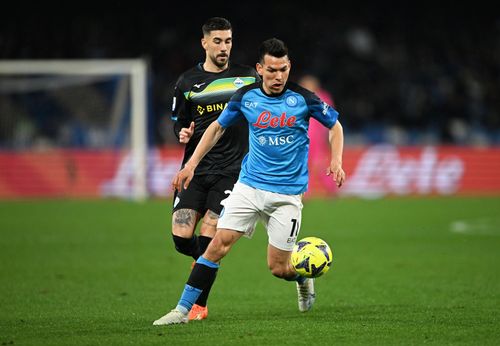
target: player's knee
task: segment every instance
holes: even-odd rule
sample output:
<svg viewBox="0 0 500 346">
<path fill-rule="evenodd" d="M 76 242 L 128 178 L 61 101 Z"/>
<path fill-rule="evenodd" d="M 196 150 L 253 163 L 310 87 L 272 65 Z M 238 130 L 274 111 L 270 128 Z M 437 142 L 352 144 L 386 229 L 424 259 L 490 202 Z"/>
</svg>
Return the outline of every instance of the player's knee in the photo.
<svg viewBox="0 0 500 346">
<path fill-rule="evenodd" d="M 204 257 L 211 260 L 215 262 L 217 262 L 225 256 L 229 251 L 231 246 L 230 245 L 225 243 L 220 239 L 216 237 L 211 241 L 206 250 L 205 253 Z"/>
<path fill-rule="evenodd" d="M 215 235 L 217 230 L 217 224 L 219 216 L 219 215 L 214 212 L 210 210 L 208 210 L 205 215 L 203 219 L 203 221 L 200 228 L 200 235 L 202 235 L 210 238 L 214 238 Z"/>
<path fill-rule="evenodd" d="M 270 263 L 269 268 L 272 274 L 273 275 L 279 278 L 286 278 L 290 276 L 288 270 L 288 269 L 286 266 L 278 264 L 271 264 Z"/>
<path fill-rule="evenodd" d="M 179 237 L 184 238 L 191 238 L 195 231 L 198 220 L 199 213 L 193 210 L 187 209 L 180 209 L 173 212 L 172 219 L 172 234 Z"/>
<path fill-rule="evenodd" d="M 194 236 L 189 237 L 191 238 L 185 238 L 175 235 L 173 235 L 173 240 L 175 247 L 175 248 L 178 252 L 188 256 L 193 256 L 198 246 L 197 244 L 196 237 Z"/>
<path fill-rule="evenodd" d="M 199 234 L 206 237 L 210 238 L 214 238 L 214 237 L 216 233 L 217 229 L 216 225 L 210 225 L 203 223 L 201 227 L 200 226 L 200 230 Z"/>
</svg>

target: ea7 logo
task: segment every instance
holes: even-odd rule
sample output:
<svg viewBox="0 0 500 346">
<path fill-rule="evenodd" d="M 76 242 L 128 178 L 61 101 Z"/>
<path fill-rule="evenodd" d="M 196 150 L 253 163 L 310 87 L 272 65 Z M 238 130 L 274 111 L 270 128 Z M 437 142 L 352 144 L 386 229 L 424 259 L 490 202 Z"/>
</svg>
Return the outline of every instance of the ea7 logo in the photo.
<svg viewBox="0 0 500 346">
<path fill-rule="evenodd" d="M 258 102 L 255 102 L 245 101 L 244 104 L 245 107 L 250 108 L 256 108 L 258 104 Z"/>
</svg>

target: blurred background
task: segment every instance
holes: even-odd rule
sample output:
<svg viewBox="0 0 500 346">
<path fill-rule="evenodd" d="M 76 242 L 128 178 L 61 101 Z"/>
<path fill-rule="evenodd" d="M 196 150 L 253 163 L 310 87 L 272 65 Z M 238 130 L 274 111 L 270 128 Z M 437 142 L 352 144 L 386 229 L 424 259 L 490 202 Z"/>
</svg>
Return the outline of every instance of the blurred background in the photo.
<svg viewBox="0 0 500 346">
<path fill-rule="evenodd" d="M 141 1 L 62 2 L 20 0 L 2 3 L 0 18 L 0 345 L 197 345 L 201 339 L 205 345 L 353 344 L 370 345 L 500 345 L 500 116 L 500 12 L 477 1 L 445 2 L 268 1 L 163 2 Z M 337 108 L 345 133 L 344 167 L 348 180 L 340 190 L 324 173 L 329 161 L 326 131 L 313 120 L 310 124 L 310 183 L 305 198 L 300 237 L 319 236 L 333 248 L 334 264 L 329 273 L 317 281 L 318 300 L 310 315 L 297 316 L 296 289 L 270 275 L 265 257 L 266 234 L 261 224 L 251 241 L 241 241 L 224 262 L 210 297 L 210 316 L 206 323 L 191 323 L 188 329 L 160 330 L 150 324 L 175 304 L 193 260 L 176 252 L 171 237 L 171 179 L 180 167 L 184 149 L 175 139 L 170 118 L 174 85 L 180 74 L 206 58 L 200 44 L 202 23 L 211 16 L 225 16 L 233 23 L 232 61 L 255 65 L 258 44 L 273 35 L 288 43 L 292 64 L 291 78 L 313 90 Z"/>
<path fill-rule="evenodd" d="M 104 8 L 53 6 L 30 4 L 29 10 L 21 2 L 16 8 L 0 13 L 0 61 L 93 60 L 98 66 L 101 59 L 141 59 L 146 65 L 146 105 L 145 140 L 147 144 L 145 189 L 148 196 L 169 196 L 169 179 L 178 168 L 182 150 L 173 133 L 170 117 L 174 83 L 181 73 L 205 58 L 200 44 L 201 25 L 210 16 L 224 16 L 233 23 L 232 61 L 255 65 L 258 43 L 274 35 L 288 44 L 293 65 L 291 79 L 300 82 L 305 75 L 316 78 L 318 93 L 329 99 L 339 112 L 345 132 L 346 151 L 345 164 L 351 179 L 341 193 L 368 196 L 415 193 L 499 193 L 500 187 L 498 174 L 500 135 L 500 15 L 490 8 L 475 4 L 439 4 L 377 2 L 370 4 L 311 1 L 304 3 L 273 1 L 268 3 L 248 2 L 239 3 L 225 2 L 198 4 L 144 3 L 131 6 L 110 3 Z M 6 66 L 0 74 L 0 182 L 0 197 L 32 195 L 79 196 L 130 196 L 138 157 L 127 156 L 132 144 L 131 80 L 126 73 L 83 75 L 78 67 L 73 75 L 10 73 Z M 311 194 L 330 195 L 339 193 L 318 171 L 328 162 L 324 151 L 314 149 L 311 160 Z M 47 170 L 47 162 L 52 162 L 52 171 Z M 318 147 L 326 149 L 322 138 Z"/>
</svg>

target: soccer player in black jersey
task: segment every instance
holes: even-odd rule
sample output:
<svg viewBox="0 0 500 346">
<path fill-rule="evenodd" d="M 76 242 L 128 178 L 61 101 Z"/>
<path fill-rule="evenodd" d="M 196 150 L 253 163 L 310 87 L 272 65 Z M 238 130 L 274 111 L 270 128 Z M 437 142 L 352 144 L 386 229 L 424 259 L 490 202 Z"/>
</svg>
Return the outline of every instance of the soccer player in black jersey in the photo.
<svg viewBox="0 0 500 346">
<path fill-rule="evenodd" d="M 202 28 L 203 36 L 200 42 L 206 53 L 205 61 L 198 64 L 181 75 L 176 84 L 173 102 L 172 118 L 175 122 L 174 130 L 180 142 L 186 144 L 182 166 L 189 160 L 207 127 L 215 120 L 226 106 L 229 98 L 241 87 L 261 79 L 253 67 L 230 63 L 229 59 L 232 46 L 232 26 L 226 18 L 215 17 L 207 20 Z M 215 234 L 218 218 L 222 208 L 220 202 L 228 196 L 238 178 L 242 160 L 248 150 L 248 128 L 243 121 L 227 129 L 220 141 L 200 163 L 190 186 L 174 194 L 172 225 L 173 240 L 177 251 L 197 259 L 206 249 Z M 208 315 L 207 300 L 210 288 L 199 297 L 189 314 L 189 320 L 205 319 Z M 202 220 L 199 236 L 194 233 L 199 220 Z"/>
</svg>

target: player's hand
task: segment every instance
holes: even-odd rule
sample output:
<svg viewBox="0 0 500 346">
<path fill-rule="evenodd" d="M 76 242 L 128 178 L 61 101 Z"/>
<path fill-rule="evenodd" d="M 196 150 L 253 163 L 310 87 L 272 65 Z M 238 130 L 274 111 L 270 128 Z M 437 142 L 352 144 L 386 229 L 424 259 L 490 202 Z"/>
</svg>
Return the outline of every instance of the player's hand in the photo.
<svg viewBox="0 0 500 346">
<path fill-rule="evenodd" d="M 180 170 L 174 177 L 172 183 L 172 188 L 173 190 L 177 190 L 179 192 L 183 189 L 187 189 L 192 179 L 193 179 L 195 168 L 191 167 L 190 165 L 186 164 L 183 169 Z"/>
<path fill-rule="evenodd" d="M 182 143 L 188 143 L 194 132 L 194 128 L 195 124 L 194 122 L 191 122 L 189 128 L 182 128 L 179 133 L 179 142 Z"/>
<path fill-rule="evenodd" d="M 345 181 L 346 177 L 346 175 L 344 171 L 340 162 L 334 162 L 332 161 L 327 169 L 326 175 L 330 176 L 330 174 L 338 187 L 341 187 Z"/>
</svg>

